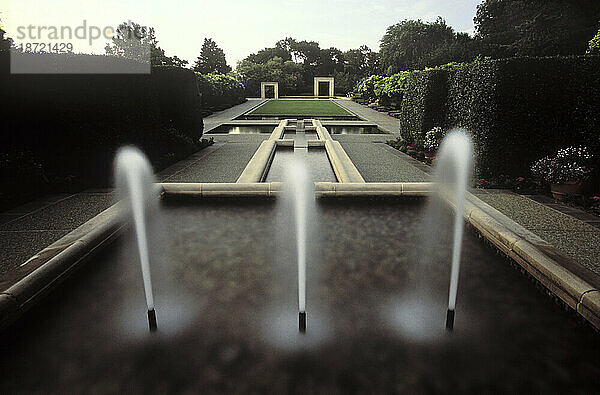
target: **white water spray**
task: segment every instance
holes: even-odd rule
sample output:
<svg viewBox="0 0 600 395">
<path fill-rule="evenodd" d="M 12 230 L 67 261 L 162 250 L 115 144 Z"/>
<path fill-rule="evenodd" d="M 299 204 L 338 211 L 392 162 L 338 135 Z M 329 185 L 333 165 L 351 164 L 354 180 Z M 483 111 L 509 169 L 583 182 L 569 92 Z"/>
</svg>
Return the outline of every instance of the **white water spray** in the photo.
<svg viewBox="0 0 600 395">
<path fill-rule="evenodd" d="M 311 201 L 314 200 L 314 185 L 307 169 L 306 164 L 299 160 L 293 160 L 288 166 L 286 170 L 286 183 L 292 199 L 295 219 L 298 277 L 298 307 L 300 323 L 300 331 L 304 332 L 306 328 L 306 268 L 307 246 L 307 223 L 308 209 L 311 205 Z"/>
<path fill-rule="evenodd" d="M 460 259 L 464 226 L 463 216 L 467 189 L 471 175 L 472 153 L 472 143 L 467 133 L 461 130 L 453 130 L 445 137 L 440 147 L 436 169 L 437 180 L 440 194 L 455 205 L 455 213 L 453 231 L 453 243 L 451 273 L 448 304 L 448 311 L 446 325 L 447 329 L 453 329 L 460 265 Z"/>
<path fill-rule="evenodd" d="M 147 226 L 146 221 L 148 207 L 155 203 L 154 179 L 150 163 L 141 151 L 132 147 L 124 147 L 118 151 L 115 162 L 115 177 L 119 198 L 123 199 L 133 219 L 142 273 L 148 313 L 149 325 L 151 330 L 156 330 L 156 319 L 151 277 L 148 244 Z"/>
</svg>

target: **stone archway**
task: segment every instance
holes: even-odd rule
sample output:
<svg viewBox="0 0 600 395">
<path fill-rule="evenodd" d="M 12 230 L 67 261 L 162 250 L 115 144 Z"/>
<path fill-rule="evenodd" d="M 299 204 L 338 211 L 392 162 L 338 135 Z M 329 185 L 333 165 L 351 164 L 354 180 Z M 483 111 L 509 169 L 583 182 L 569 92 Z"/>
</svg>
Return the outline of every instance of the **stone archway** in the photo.
<svg viewBox="0 0 600 395">
<path fill-rule="evenodd" d="M 319 83 L 324 82 L 330 83 L 329 84 L 329 97 L 334 97 L 334 77 L 315 77 L 314 80 L 314 96 L 317 97 L 319 96 Z"/>
<path fill-rule="evenodd" d="M 261 99 L 266 99 L 266 87 L 271 85 L 274 89 L 274 99 L 279 99 L 279 97 L 278 82 L 261 82 Z"/>
</svg>

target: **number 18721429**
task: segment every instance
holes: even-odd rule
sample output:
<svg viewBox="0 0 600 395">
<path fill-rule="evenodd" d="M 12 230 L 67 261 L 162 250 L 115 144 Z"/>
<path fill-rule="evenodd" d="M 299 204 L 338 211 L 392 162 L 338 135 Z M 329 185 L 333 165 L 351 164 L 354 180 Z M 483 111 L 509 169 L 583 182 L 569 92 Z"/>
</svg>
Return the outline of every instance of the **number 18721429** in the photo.
<svg viewBox="0 0 600 395">
<path fill-rule="evenodd" d="M 30 53 L 73 53 L 73 43 L 24 43 L 26 44 L 21 43 L 16 47 L 23 52 Z"/>
</svg>

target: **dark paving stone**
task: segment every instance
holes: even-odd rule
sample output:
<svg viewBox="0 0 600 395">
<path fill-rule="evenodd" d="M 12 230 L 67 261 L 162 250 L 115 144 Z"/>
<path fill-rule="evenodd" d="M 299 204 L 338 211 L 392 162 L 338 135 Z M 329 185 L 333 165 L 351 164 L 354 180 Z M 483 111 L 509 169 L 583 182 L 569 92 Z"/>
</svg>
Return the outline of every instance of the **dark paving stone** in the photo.
<svg viewBox="0 0 600 395">
<path fill-rule="evenodd" d="M 572 231 L 566 232 L 560 232 L 545 230 L 538 230 L 534 232 L 539 236 L 550 243 L 555 247 L 580 264 L 598 274 L 600 274 L 600 229 L 594 228 L 594 231 L 586 232 L 576 232 Z"/>
<path fill-rule="evenodd" d="M 353 113 L 361 118 L 377 124 L 379 126 L 386 131 L 391 133 L 395 133 L 399 131 L 400 123 L 399 119 L 390 116 L 384 113 L 379 112 L 368 107 L 349 100 L 335 100 L 336 103 L 347 110 Z"/>
<path fill-rule="evenodd" d="M 214 145 L 205 148 L 197 152 L 189 157 L 178 162 L 170 166 L 156 175 L 156 179 L 162 182 L 167 182 L 167 180 L 189 167 L 193 165 L 202 158 L 212 153 L 220 147 L 224 143 L 215 143 Z"/>
<path fill-rule="evenodd" d="M 20 206 L 16 207 L 5 212 L 2 214 L 26 214 L 31 213 L 42 208 L 50 205 L 67 198 L 72 195 L 66 194 L 59 194 L 55 195 L 52 195 L 38 199 Z"/>
<path fill-rule="evenodd" d="M 478 197 L 527 229 L 539 236 L 576 261 L 596 273 L 600 275 L 600 229 L 540 203 L 535 202 L 527 198 L 513 193 L 507 194 L 479 194 Z"/>
<path fill-rule="evenodd" d="M 389 134 L 366 134 L 362 135 L 358 134 L 354 135 L 347 135 L 335 134 L 331 135 L 333 139 L 340 142 L 340 143 L 344 142 L 351 143 L 366 143 L 373 142 L 384 143 L 389 140 L 395 137 Z"/>
<path fill-rule="evenodd" d="M 219 147 L 208 155 L 201 158 L 197 161 L 186 168 L 166 179 L 165 182 L 236 182 L 243 170 L 258 148 L 263 140 L 259 140 L 251 143 L 226 143 Z"/>
<path fill-rule="evenodd" d="M 55 203 L 15 220 L 0 226 L 0 231 L 19 231 L 64 230 L 71 231 L 108 207 L 114 203 L 114 198 L 112 194 L 81 193 Z"/>
<path fill-rule="evenodd" d="M 429 176 L 424 172 L 416 167 L 407 160 L 398 156 L 384 148 L 380 144 L 370 143 L 353 143 L 340 141 L 340 143 L 363 177 L 368 182 L 424 182 L 429 180 Z"/>
<path fill-rule="evenodd" d="M 68 233 L 68 230 L 54 230 L 50 231 L 26 231 L 20 232 L 4 231 L 0 231 L 0 275 L 3 275 L 17 268 L 34 255 L 63 236 Z"/>
<path fill-rule="evenodd" d="M 0 214 L 0 225 L 2 225 L 6 223 L 14 220 L 23 215 L 20 214 Z"/>
<path fill-rule="evenodd" d="M 480 198 L 523 226 L 531 230 L 570 231 L 592 231 L 594 228 L 568 215 L 519 195 L 511 193 L 509 194 L 502 194 L 489 194 L 479 195 Z"/>
</svg>

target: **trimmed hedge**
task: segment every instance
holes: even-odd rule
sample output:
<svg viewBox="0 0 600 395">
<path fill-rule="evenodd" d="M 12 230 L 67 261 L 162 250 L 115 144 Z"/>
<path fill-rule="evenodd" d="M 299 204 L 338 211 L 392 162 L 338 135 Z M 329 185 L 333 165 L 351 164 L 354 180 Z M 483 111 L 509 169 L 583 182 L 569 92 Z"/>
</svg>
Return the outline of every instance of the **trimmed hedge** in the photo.
<svg viewBox="0 0 600 395">
<path fill-rule="evenodd" d="M 580 56 L 576 57 L 519 58 L 473 63 L 451 72 L 448 81 L 446 127 L 464 127 L 472 133 L 475 148 L 477 176 L 490 177 L 502 174 L 516 176 L 527 175 L 532 162 L 561 148 L 573 145 L 587 145 L 595 153 L 599 152 L 600 140 L 600 56 Z"/>
<path fill-rule="evenodd" d="M 447 130 L 456 127 L 463 127 L 472 134 L 475 151 L 475 170 L 478 177 L 496 177 L 500 175 L 528 176 L 531 163 L 561 148 L 573 145 L 586 145 L 599 157 L 600 145 L 600 56 L 575 56 L 573 57 L 519 58 L 480 61 L 446 68 L 412 72 L 407 80 L 400 120 L 400 135 L 410 144 L 422 147 L 426 131 L 438 125 Z"/>
<path fill-rule="evenodd" d="M 219 74 L 201 74 L 197 73 L 198 83 L 198 88 L 201 94 L 202 100 L 202 109 L 212 111 L 219 111 L 241 103 L 245 101 L 245 91 L 242 83 L 232 76 Z"/>
<path fill-rule="evenodd" d="M 400 117 L 400 134 L 409 144 L 422 147 L 425 138 L 425 134 L 435 126 L 445 126 L 445 109 L 447 93 L 447 86 L 448 72 L 444 70 L 426 70 L 424 71 L 417 71 L 410 73 L 406 81 L 406 86 L 401 106 Z"/>
<path fill-rule="evenodd" d="M 85 187 L 110 185 L 114 153 L 122 145 L 131 144 L 139 146 L 148 156 L 157 171 L 197 150 L 203 127 L 201 112 L 201 100 L 195 73 L 189 70 L 173 67 L 155 67 L 150 75 L 80 74 L 11 75 L 6 71 L 2 74 L 3 87 L 0 91 L 0 164 L 2 177 L 8 181 L 0 191 L 0 207 L 6 207 L 48 193 L 80 190 Z"/>
</svg>

